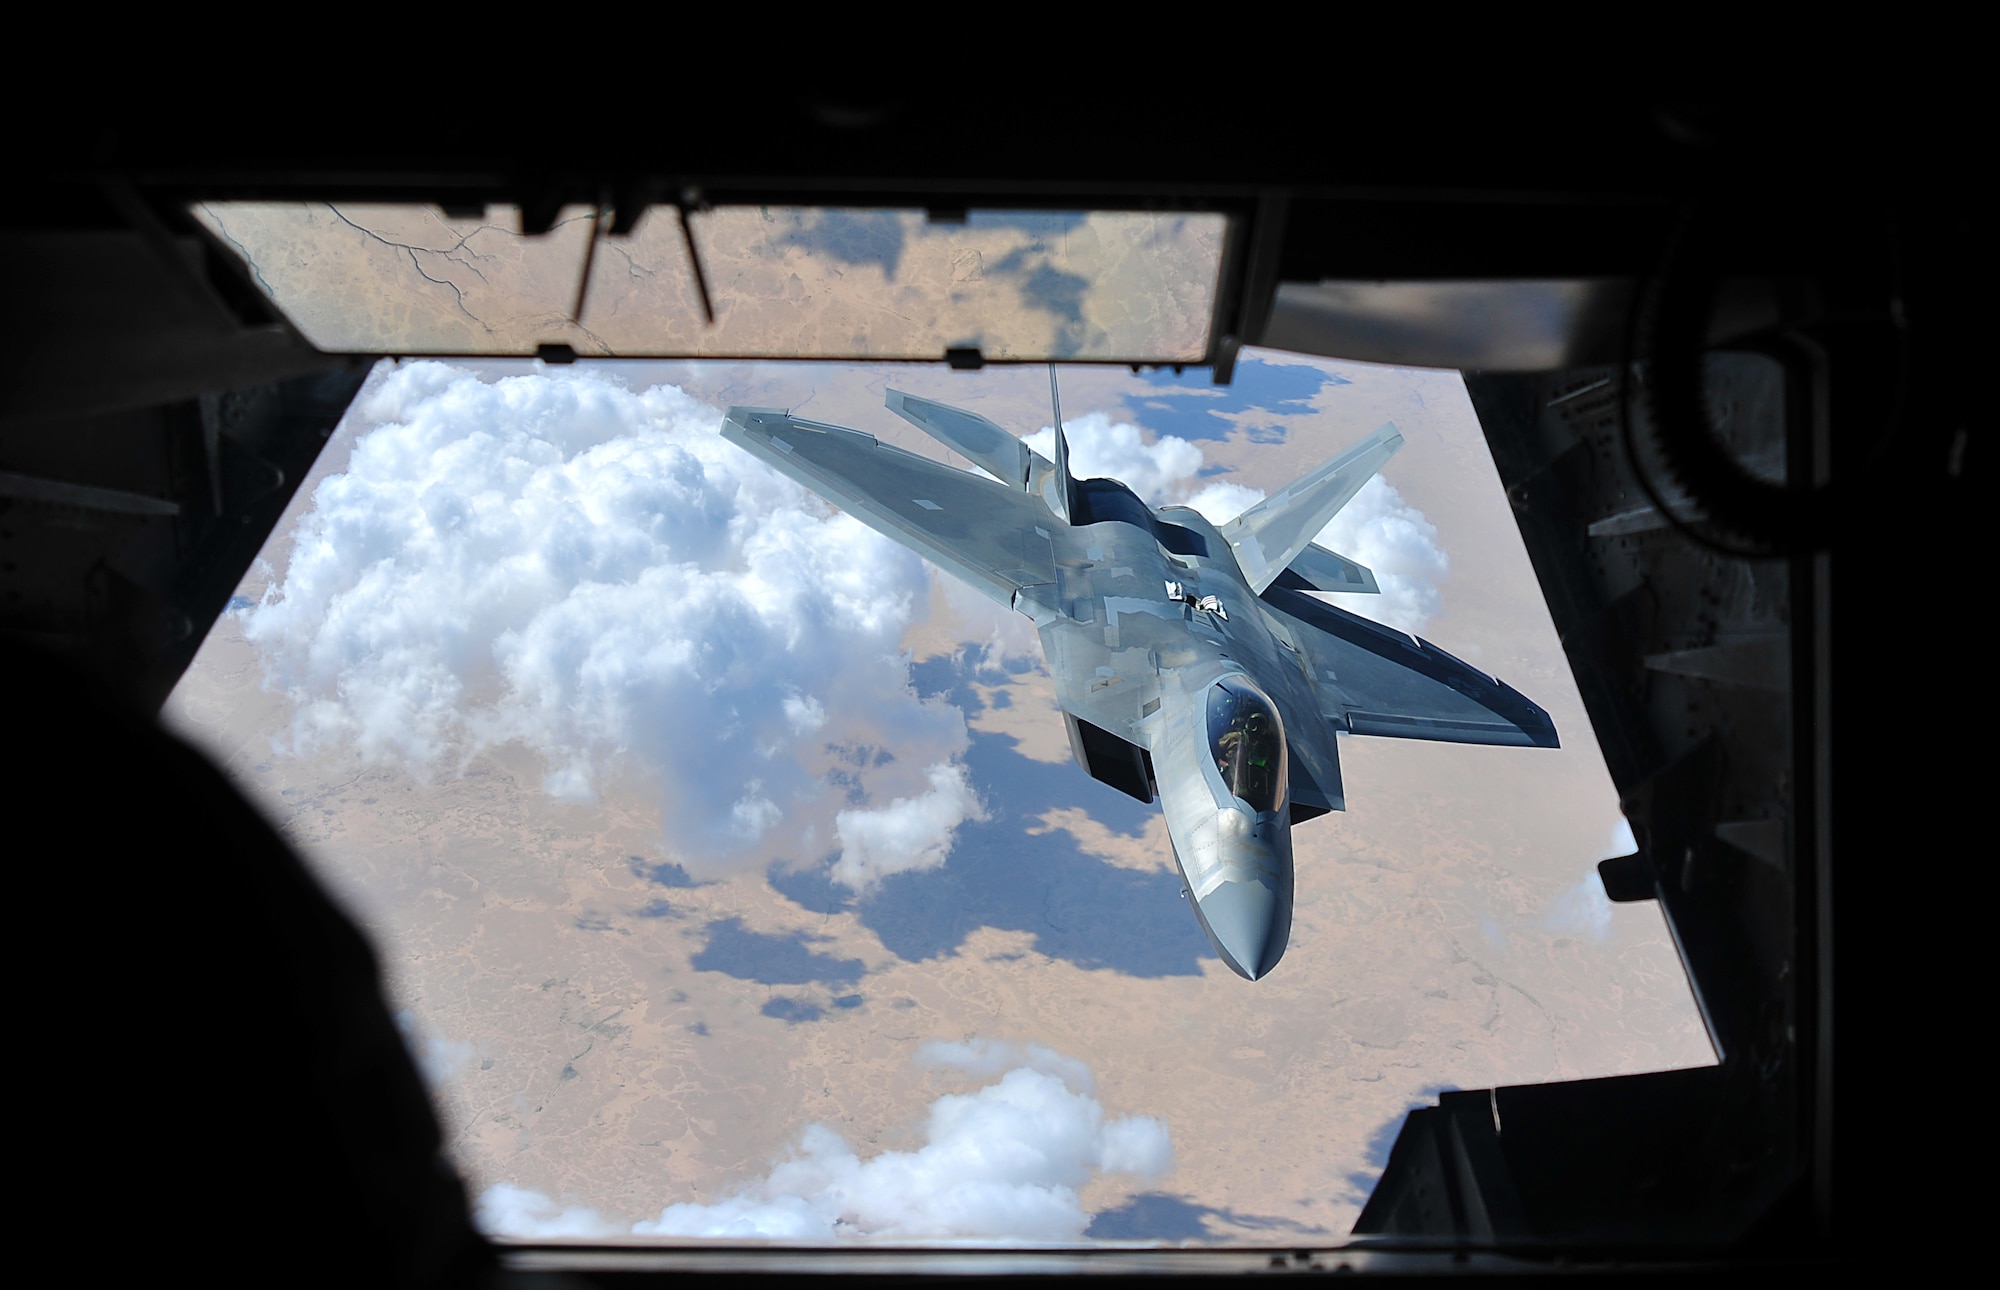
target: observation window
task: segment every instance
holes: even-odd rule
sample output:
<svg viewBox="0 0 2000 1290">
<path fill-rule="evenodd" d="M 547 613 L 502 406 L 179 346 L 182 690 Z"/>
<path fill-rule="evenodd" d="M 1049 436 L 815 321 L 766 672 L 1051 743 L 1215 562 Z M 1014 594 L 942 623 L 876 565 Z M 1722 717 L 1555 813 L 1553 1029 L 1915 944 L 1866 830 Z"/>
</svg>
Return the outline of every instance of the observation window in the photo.
<svg viewBox="0 0 2000 1290">
<path fill-rule="evenodd" d="M 1189 364 L 1208 354 L 1227 216 L 1209 212 L 972 211 L 960 222 L 932 221 L 923 210 L 731 206 L 681 213 L 669 205 L 649 209 L 628 234 L 609 233 L 609 219 L 590 206 L 566 207 L 546 234 L 524 234 L 518 208 L 495 205 L 474 218 L 423 205 L 235 201 L 196 204 L 190 212 L 315 346 L 328 352 L 526 357 L 559 345 L 582 357 L 801 357 L 931 361 L 975 350 L 983 363 L 1050 359 Z"/>
<path fill-rule="evenodd" d="M 1045 370 L 818 363 L 385 363 L 334 433 L 166 707 L 166 719 L 201 743 L 298 847 L 369 934 L 483 1230 L 539 1267 L 627 1257 L 550 1245 L 591 1240 L 692 1269 L 812 1265 L 788 1245 L 891 1246 L 890 1272 L 1006 1247 L 1188 1246 L 1188 1270 L 1345 1243 L 1410 1109 L 1474 1063 L 1489 1086 L 1707 1065 L 1714 1058 L 1656 903 L 1608 903 L 1595 861 L 1633 849 L 1538 587 L 1498 477 L 1462 471 L 1491 458 L 1459 375 L 1245 350 L 1225 388 L 1197 369 L 1064 373 L 1062 400 L 1079 471 L 1138 479 L 1155 503 L 1193 499 L 1220 481 L 1272 495 L 1355 441 L 1354 406 L 1432 409 L 1388 476 L 1353 505 L 1396 525 L 1405 580 L 1333 603 L 1485 659 L 1556 716 L 1565 747 L 1527 752 L 1343 736 L 1353 814 L 1291 828 L 1297 895 L 1282 976 L 1251 984 L 1228 973 L 1187 899 L 1161 817 L 1073 766 L 1048 661 L 1027 619 L 1001 618 L 802 489 L 774 486 L 767 467 L 717 434 L 729 406 L 785 407 L 963 470 L 938 441 L 884 407 L 884 384 L 985 415 L 1022 437 L 1053 419 Z M 1286 811 L 1291 745 L 1270 691 L 1236 674 L 1193 691 L 1224 776 L 1249 805 Z M 1185 566 L 1106 576 L 1128 684 L 1159 614 L 1166 579 L 1201 597 L 1230 553 L 1203 512 L 1170 509 L 1155 530 Z M 1422 873 L 1426 895 L 1380 920 L 1356 902 L 1359 856 Z M 1254 1125 L 1175 1073 L 1190 1047 L 1246 1089 Z M 1477 614 L 1426 623 L 1480 587 L 1513 589 Z M 1535 993 L 1540 1010 L 1476 984 L 1481 969 Z M 1342 655 L 1336 685 L 1359 684 L 1370 657 Z M 899 496 L 943 504 L 951 498 L 913 477 Z M 1728 386 L 1738 422 L 1765 405 Z M 1274 1135 L 1315 1149 L 1274 1154 L 1258 1144 Z M 1223 594 L 1238 624 L 1264 610 Z M 1020 531 L 1047 549 L 1053 522 Z M 1470 927 L 1482 966 L 1458 955 Z"/>
</svg>

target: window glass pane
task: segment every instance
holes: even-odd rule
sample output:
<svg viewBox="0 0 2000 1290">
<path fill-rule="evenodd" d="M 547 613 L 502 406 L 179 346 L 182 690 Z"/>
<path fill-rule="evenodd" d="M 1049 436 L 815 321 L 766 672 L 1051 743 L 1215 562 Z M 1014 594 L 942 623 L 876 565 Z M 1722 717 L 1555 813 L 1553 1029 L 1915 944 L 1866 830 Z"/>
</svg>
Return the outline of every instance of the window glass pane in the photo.
<svg viewBox="0 0 2000 1290">
<path fill-rule="evenodd" d="M 730 404 L 783 407 L 963 469 L 968 465 L 883 406 L 888 387 L 974 410 L 1043 451 L 1052 440 L 1046 371 L 845 364 L 418 362 L 380 364 L 166 708 L 295 842 L 371 937 L 444 1121 L 446 1147 L 496 1236 L 610 1241 L 1336 1243 L 1345 1240 L 1409 1106 L 1467 1088 L 1708 1064 L 1713 1056 L 1657 904 L 1608 904 L 1594 865 L 1633 844 L 1460 376 L 1246 351 L 1228 388 L 1197 371 L 1065 370 L 1061 390 L 1075 473 L 1123 480 L 1149 505 L 1189 504 L 1221 524 L 1394 417 L 1410 443 L 1318 539 L 1379 575 L 1382 593 L 1329 598 L 1497 673 L 1550 711 L 1563 747 L 1531 750 L 1342 737 L 1347 808 L 1292 827 L 1298 889 L 1291 949 L 1254 984 L 1218 959 L 1185 899 L 1159 806 L 1111 790 L 1076 767 L 1036 628 L 778 476 L 718 433 Z M 1255 734 L 1258 704 L 1230 702 L 1225 726 Z M 1150 662 L 1142 647 L 1112 659 L 1128 683 Z M 1153 581 L 1120 614 L 1163 605 Z"/>
<path fill-rule="evenodd" d="M 1068 359 L 1165 363 L 1198 362 L 1207 351 L 1227 218 L 1207 213 L 972 211 L 963 223 L 934 223 L 918 210 L 727 206 L 691 213 L 687 230 L 673 207 L 653 207 L 628 236 L 603 235 L 590 250 L 596 215 L 588 206 L 567 208 L 546 235 L 522 236 L 518 209 L 496 205 L 476 220 L 450 216 L 434 206 L 249 202 L 199 203 L 192 215 L 245 263 L 253 279 L 317 347 L 336 352 L 451 355 L 532 355 L 543 345 L 563 344 L 583 356 L 811 357 L 938 360 L 954 349 L 976 349 L 986 361 Z M 691 236 L 715 312 L 708 322 L 687 244 Z M 576 313 L 586 261 L 590 280 Z"/>
</svg>

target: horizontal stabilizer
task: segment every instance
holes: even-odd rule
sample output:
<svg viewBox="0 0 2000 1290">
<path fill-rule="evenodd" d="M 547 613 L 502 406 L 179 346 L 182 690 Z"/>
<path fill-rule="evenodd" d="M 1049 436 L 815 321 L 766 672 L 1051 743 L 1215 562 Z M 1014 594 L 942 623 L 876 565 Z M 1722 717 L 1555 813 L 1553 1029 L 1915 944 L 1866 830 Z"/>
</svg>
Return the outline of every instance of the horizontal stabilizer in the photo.
<svg viewBox="0 0 2000 1290">
<path fill-rule="evenodd" d="M 982 415 L 891 389 L 886 396 L 886 407 L 974 463 L 979 468 L 1009 487 L 1024 491 L 1028 488 L 1031 466 L 1037 456 L 1022 440 Z"/>
<path fill-rule="evenodd" d="M 1254 591 L 1262 594 L 1305 550 L 1316 536 L 1392 456 L 1404 441 L 1394 424 L 1386 424 L 1366 439 L 1220 527 L 1220 531 L 1235 551 L 1239 565 Z"/>
<path fill-rule="evenodd" d="M 1288 566 L 1272 585 L 1294 590 L 1309 590 L 1327 593 L 1379 594 L 1380 589 L 1375 575 L 1365 566 L 1315 544 L 1309 544 Z"/>
</svg>

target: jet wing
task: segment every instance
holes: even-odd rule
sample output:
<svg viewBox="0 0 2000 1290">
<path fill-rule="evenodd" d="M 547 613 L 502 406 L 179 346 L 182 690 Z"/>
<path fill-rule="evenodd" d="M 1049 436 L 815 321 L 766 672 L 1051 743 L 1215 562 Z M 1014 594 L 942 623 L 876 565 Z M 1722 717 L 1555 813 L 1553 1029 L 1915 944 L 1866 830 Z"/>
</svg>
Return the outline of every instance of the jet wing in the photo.
<svg viewBox="0 0 2000 1290">
<path fill-rule="evenodd" d="M 877 441 L 867 434 L 792 417 L 780 409 L 731 408 L 722 427 L 723 437 L 871 527 L 1008 607 L 1021 587 L 1055 582 L 1049 535 L 1053 518 L 1039 497 Z"/>
<path fill-rule="evenodd" d="M 1260 597 L 1268 608 L 1283 614 L 1287 628 L 1308 660 L 1322 710 L 1336 729 L 1358 734 L 1478 744 L 1558 747 L 1557 733 L 1547 713 L 1519 692 L 1425 641 L 1317 601 L 1296 590 L 1273 586 Z"/>
</svg>

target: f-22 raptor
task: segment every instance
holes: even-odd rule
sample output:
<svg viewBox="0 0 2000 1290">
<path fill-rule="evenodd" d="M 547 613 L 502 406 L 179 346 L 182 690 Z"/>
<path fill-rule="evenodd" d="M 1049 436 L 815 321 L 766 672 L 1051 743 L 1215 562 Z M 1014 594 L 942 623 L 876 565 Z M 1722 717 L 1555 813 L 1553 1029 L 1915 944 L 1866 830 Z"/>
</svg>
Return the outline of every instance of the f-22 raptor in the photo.
<svg viewBox="0 0 2000 1290">
<path fill-rule="evenodd" d="M 1057 402 L 1052 461 L 984 416 L 892 390 L 886 406 L 979 467 L 979 475 L 880 442 L 862 432 L 794 417 L 782 409 L 732 407 L 722 435 L 798 483 L 1036 624 L 1077 763 L 1093 777 L 1142 801 L 1161 800 L 1174 855 L 1199 923 L 1225 965 L 1254 982 L 1275 968 L 1288 943 L 1294 897 L 1293 826 L 1344 806 L 1336 733 L 1555 748 L 1557 736 L 1548 714 L 1514 689 L 1429 643 L 1313 598 L 1310 592 L 1380 592 L 1372 571 L 1311 541 L 1404 442 L 1392 423 L 1229 522 L 1217 526 L 1187 506 L 1150 507 L 1118 480 L 1073 478 Z"/>
</svg>

